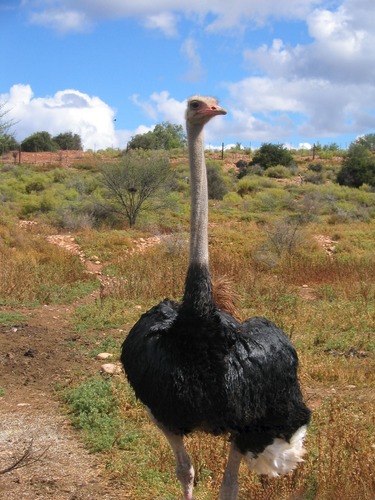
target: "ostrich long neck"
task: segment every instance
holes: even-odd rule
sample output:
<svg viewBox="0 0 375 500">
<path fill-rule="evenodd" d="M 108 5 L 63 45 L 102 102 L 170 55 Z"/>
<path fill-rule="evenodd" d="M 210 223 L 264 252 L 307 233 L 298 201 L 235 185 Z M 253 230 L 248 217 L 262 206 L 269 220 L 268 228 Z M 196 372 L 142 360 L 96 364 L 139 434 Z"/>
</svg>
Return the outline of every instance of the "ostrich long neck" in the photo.
<svg viewBox="0 0 375 500">
<path fill-rule="evenodd" d="M 187 127 L 189 151 L 191 190 L 191 215 L 190 238 L 190 251 L 189 266 L 185 286 L 185 290 L 183 302 L 184 307 L 194 314 L 200 316 L 207 316 L 214 308 L 211 279 L 209 271 L 208 240 L 208 200 L 207 177 L 204 154 L 203 141 L 203 126 L 196 125 L 192 125 L 188 123 Z"/>
<path fill-rule="evenodd" d="M 203 144 L 203 126 L 190 126 L 188 128 L 189 160 L 190 164 L 191 190 L 191 210 L 190 243 L 190 264 L 199 264 L 208 266 L 208 200 L 207 177 Z"/>
</svg>

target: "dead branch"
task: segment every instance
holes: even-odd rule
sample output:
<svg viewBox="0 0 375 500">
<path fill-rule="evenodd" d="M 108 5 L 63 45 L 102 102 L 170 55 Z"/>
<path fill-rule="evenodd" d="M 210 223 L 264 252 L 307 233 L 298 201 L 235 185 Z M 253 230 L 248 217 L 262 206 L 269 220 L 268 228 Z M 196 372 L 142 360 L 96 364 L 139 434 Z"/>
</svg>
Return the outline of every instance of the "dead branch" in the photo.
<svg viewBox="0 0 375 500">
<path fill-rule="evenodd" d="M 49 446 L 37 455 L 33 451 L 33 439 L 31 439 L 30 443 L 20 458 L 16 459 L 14 463 L 4 469 L 0 470 L 0 475 L 4 474 L 17 469 L 28 466 L 32 464 L 41 460 L 48 450 Z"/>
</svg>

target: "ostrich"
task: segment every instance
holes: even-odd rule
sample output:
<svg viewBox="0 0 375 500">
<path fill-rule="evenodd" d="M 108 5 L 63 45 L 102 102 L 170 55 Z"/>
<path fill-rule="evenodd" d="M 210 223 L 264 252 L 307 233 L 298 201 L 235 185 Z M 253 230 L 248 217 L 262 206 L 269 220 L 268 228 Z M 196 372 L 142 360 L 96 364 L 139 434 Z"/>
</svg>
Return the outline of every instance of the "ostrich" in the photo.
<svg viewBox="0 0 375 500">
<path fill-rule="evenodd" d="M 238 472 L 241 460 L 245 458 L 250 468 L 258 473 L 274 477 L 293 470 L 304 454 L 303 441 L 311 413 L 303 401 L 297 377 L 297 355 L 287 336 L 266 318 L 254 317 L 241 323 L 220 309 L 214 302 L 209 266 L 208 245 L 208 206 L 207 183 L 203 144 L 203 127 L 214 116 L 227 114 L 214 98 L 195 96 L 188 100 L 186 113 L 191 181 L 191 205 L 190 254 L 183 298 L 180 304 L 166 299 L 145 313 L 134 326 L 123 343 L 121 359 L 128 379 L 137 396 L 145 405 L 155 423 L 164 434 L 175 455 L 177 477 L 181 484 L 184 500 L 193 500 L 194 472 L 182 438 L 196 429 L 216 435 L 229 434 L 231 443 L 228 460 L 219 493 L 219 500 L 236 500 L 238 496 Z"/>
</svg>

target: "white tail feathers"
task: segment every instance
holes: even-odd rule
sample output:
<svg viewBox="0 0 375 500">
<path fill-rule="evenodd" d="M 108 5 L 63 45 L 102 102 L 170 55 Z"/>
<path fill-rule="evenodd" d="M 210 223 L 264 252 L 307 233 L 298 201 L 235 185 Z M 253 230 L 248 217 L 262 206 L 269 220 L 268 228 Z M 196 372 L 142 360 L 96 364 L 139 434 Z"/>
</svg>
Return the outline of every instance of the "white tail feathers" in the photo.
<svg viewBox="0 0 375 500">
<path fill-rule="evenodd" d="M 272 444 L 266 447 L 264 451 L 256 457 L 250 452 L 246 454 L 246 460 L 249 467 L 251 469 L 259 474 L 267 475 L 271 477 L 277 477 L 286 474 L 294 469 L 298 463 L 303 461 L 303 456 L 305 453 L 303 443 L 307 428 L 306 426 L 302 426 L 294 433 L 289 443 L 282 439 L 276 438 Z"/>
</svg>

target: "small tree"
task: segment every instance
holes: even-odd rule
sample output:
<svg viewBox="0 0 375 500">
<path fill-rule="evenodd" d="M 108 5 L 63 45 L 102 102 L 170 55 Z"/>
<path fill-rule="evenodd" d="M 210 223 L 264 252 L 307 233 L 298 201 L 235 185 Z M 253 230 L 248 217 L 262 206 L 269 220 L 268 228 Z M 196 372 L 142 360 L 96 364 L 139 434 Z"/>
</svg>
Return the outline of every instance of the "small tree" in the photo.
<svg viewBox="0 0 375 500">
<path fill-rule="evenodd" d="M 3 134 L 1 135 L 0 136 L 0 153 L 6 153 L 10 151 L 18 150 L 19 148 L 19 144 L 16 140 L 13 135 L 7 134 Z"/>
<path fill-rule="evenodd" d="M 356 143 L 365 146 L 367 149 L 371 151 L 375 151 L 375 133 L 370 133 L 372 134 L 367 134 L 358 138 L 355 142 Z"/>
<path fill-rule="evenodd" d="M 237 175 L 238 179 L 240 179 L 246 175 L 248 174 L 248 170 L 249 164 L 248 162 L 242 159 L 240 159 L 235 164 L 238 169 L 238 173 Z"/>
<path fill-rule="evenodd" d="M 37 132 L 26 138 L 21 144 L 23 151 L 28 152 L 56 151 L 59 147 L 57 143 L 54 141 L 49 133 L 45 131 Z"/>
<path fill-rule="evenodd" d="M 122 214 L 128 220 L 130 227 L 134 226 L 139 213 L 147 207 L 146 202 L 166 181 L 170 173 L 169 161 L 167 155 L 161 152 L 150 152 L 130 151 L 123 158 L 121 164 L 106 165 L 101 168 L 101 173 L 103 177 L 103 183 L 106 188 L 114 210 Z"/>
<path fill-rule="evenodd" d="M 227 187 L 223 178 L 218 169 L 213 166 L 208 165 L 207 168 L 208 197 L 209 199 L 222 200 L 225 195 L 228 191 Z"/>
<path fill-rule="evenodd" d="M 273 166 L 279 165 L 288 166 L 292 162 L 293 158 L 291 154 L 284 146 L 279 144 L 263 143 L 259 149 L 254 156 L 251 165 L 260 165 L 264 169 Z"/>
<path fill-rule="evenodd" d="M 127 148 L 130 149 L 135 149 L 152 150 L 157 149 L 156 146 L 155 137 L 152 131 L 142 134 L 138 134 L 132 137 L 128 143 Z"/>
<path fill-rule="evenodd" d="M 375 140 L 375 134 L 369 134 L 369 135 L 362 137 L 351 143 L 346 156 L 343 161 L 342 167 L 337 175 L 337 181 L 340 185 L 344 185 L 352 187 L 359 187 L 363 184 L 367 184 L 371 186 L 375 186 L 375 158 L 371 151 L 372 151 L 372 140 Z"/>
<path fill-rule="evenodd" d="M 169 122 L 165 122 L 156 125 L 153 131 L 150 131 L 144 134 L 137 134 L 136 136 L 132 137 L 128 144 L 128 149 L 139 149 L 170 150 L 176 148 L 184 147 L 186 144 L 186 136 L 181 125 L 172 124 Z"/>
<path fill-rule="evenodd" d="M 60 149 L 63 150 L 82 150 L 82 147 L 81 138 L 78 134 L 74 134 L 71 132 L 64 132 L 66 133 L 61 133 L 51 139 L 56 143 L 57 143 Z"/>
</svg>

